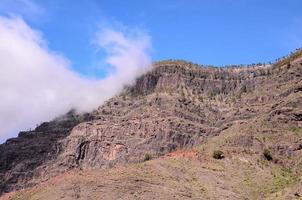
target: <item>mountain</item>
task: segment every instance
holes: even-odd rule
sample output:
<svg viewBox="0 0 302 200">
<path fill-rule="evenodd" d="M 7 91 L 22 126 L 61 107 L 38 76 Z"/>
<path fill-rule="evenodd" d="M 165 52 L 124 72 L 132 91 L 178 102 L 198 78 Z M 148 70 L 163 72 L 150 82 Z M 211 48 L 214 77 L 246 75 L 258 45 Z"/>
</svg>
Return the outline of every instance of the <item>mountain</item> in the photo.
<svg viewBox="0 0 302 200">
<path fill-rule="evenodd" d="M 4 199 L 178 199 L 302 199 L 302 52 L 299 50 L 271 65 L 257 65 L 221 68 L 200 66 L 189 62 L 171 60 L 154 63 L 152 70 L 138 78 L 134 85 L 126 87 L 123 92 L 90 113 L 80 114 L 72 111 L 49 122 L 43 123 L 33 130 L 19 133 L 18 137 L 10 139 L 0 146 L 0 193 Z"/>
</svg>

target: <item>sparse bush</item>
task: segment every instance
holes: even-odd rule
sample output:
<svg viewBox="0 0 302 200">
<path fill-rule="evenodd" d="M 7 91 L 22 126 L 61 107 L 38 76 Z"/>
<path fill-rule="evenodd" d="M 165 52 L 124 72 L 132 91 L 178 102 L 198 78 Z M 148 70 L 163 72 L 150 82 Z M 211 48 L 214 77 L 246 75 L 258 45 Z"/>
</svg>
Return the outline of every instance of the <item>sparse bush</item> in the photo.
<svg viewBox="0 0 302 200">
<path fill-rule="evenodd" d="M 216 159 L 223 159 L 224 157 L 224 155 L 222 151 L 220 150 L 215 150 L 213 153 L 213 158 Z"/>
<path fill-rule="evenodd" d="M 294 134 L 298 136 L 302 136 L 302 128 L 295 126 L 291 126 L 289 129 L 290 131 L 294 133 Z"/>
<path fill-rule="evenodd" d="M 244 85 L 240 88 L 240 94 L 247 93 L 247 87 L 248 86 Z"/>
<path fill-rule="evenodd" d="M 265 160 L 271 161 L 273 158 L 270 150 L 269 149 L 265 149 L 263 152 L 263 156 L 267 159 Z"/>
<path fill-rule="evenodd" d="M 149 153 L 145 153 L 144 157 L 144 161 L 147 161 L 152 159 L 152 155 Z"/>
<path fill-rule="evenodd" d="M 213 91 L 209 91 L 207 95 L 209 97 L 207 98 L 213 99 L 214 97 L 214 92 Z"/>
</svg>

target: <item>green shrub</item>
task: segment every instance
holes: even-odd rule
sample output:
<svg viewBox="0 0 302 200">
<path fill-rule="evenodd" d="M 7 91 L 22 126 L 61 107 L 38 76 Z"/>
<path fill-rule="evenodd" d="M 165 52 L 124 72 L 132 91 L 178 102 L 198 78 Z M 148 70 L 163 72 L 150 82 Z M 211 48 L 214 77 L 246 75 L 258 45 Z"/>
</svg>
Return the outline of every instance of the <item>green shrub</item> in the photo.
<svg viewBox="0 0 302 200">
<path fill-rule="evenodd" d="M 269 149 L 265 149 L 263 152 L 263 156 L 269 161 L 271 161 L 273 158 L 270 150 Z"/>
<path fill-rule="evenodd" d="M 294 126 L 292 126 L 288 129 L 292 132 L 296 134 L 294 135 L 301 136 L 302 136 L 302 128 Z"/>
<path fill-rule="evenodd" d="M 149 153 L 145 153 L 144 157 L 144 161 L 147 161 L 152 159 L 152 155 Z"/>
<path fill-rule="evenodd" d="M 220 150 L 215 150 L 213 153 L 213 158 L 216 159 L 223 159 L 224 157 L 224 155 L 222 151 Z"/>
<path fill-rule="evenodd" d="M 209 97 L 207 98 L 213 99 L 214 97 L 215 96 L 213 91 L 209 91 L 207 95 Z"/>
</svg>

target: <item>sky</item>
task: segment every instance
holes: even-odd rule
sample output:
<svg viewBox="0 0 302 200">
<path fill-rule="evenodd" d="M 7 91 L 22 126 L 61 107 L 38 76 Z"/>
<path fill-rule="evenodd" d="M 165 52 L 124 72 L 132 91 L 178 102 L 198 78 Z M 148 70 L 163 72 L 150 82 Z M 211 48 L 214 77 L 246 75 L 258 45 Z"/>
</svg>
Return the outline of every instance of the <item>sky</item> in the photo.
<svg viewBox="0 0 302 200">
<path fill-rule="evenodd" d="M 221 66 L 232 64 L 246 64 L 272 61 L 302 46 L 302 0 L 155 0 L 151 1 L 131 0 L 124 1 L 118 0 L 87 0 L 83 1 L 67 0 L 0 0 L 0 58 L 1 62 L 0 87 L 0 143 L 11 137 L 15 137 L 20 130 L 27 130 L 33 128 L 41 122 L 50 120 L 74 108 L 82 112 L 88 112 L 95 108 L 121 91 L 125 85 L 132 84 L 137 76 L 149 70 L 151 62 L 167 59 L 182 59 L 201 64 Z"/>
<path fill-rule="evenodd" d="M 106 24 L 126 26 L 133 29 L 138 28 L 148 33 L 152 39 L 152 60 L 175 59 L 183 59 L 202 64 L 220 65 L 237 64 L 248 64 L 256 62 L 264 62 L 273 61 L 295 49 L 302 46 L 302 14 L 301 10 L 302 0 L 154 0 L 150 1 L 132 0 L 123 1 L 119 0 L 87 0 L 83 1 L 65 0 L 54 0 L 32 1 L 31 6 L 21 6 L 17 5 L 1 6 L 1 2 L 31 2 L 28 0 L 0 0 L 0 14 L 6 14 L 12 12 L 23 15 L 26 21 L 33 27 L 43 32 L 49 44 L 49 48 L 62 53 L 71 60 L 74 68 L 84 74 L 102 76 L 102 74 L 93 70 L 95 58 L 99 56 L 91 46 L 90 39 L 99 26 Z"/>
</svg>

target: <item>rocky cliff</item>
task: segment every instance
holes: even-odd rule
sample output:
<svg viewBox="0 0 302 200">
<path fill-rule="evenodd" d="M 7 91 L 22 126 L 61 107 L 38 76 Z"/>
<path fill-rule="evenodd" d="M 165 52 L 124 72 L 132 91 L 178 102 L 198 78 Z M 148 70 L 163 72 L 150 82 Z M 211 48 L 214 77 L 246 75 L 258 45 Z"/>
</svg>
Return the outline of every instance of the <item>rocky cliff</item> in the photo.
<svg viewBox="0 0 302 200">
<path fill-rule="evenodd" d="M 205 67 L 182 61 L 166 61 L 155 63 L 151 71 L 138 78 L 135 85 L 126 87 L 121 94 L 111 99 L 91 113 L 79 114 L 73 111 L 50 122 L 45 122 L 32 131 L 20 132 L 18 137 L 10 139 L 0 146 L 0 194 L 33 186 L 54 176 L 78 169 L 84 171 L 110 168 L 117 165 L 129 163 L 137 163 L 154 158 L 160 157 L 174 151 L 190 148 L 209 143 L 212 138 L 219 138 L 222 133 L 232 130 L 239 125 L 255 134 L 247 134 L 228 141 L 228 145 L 243 148 L 249 146 L 260 155 L 267 147 L 278 156 L 273 158 L 275 163 L 293 166 L 297 164 L 283 158 L 301 154 L 302 144 L 302 67 L 300 52 L 297 53 L 272 65 L 260 66 L 223 68 Z M 268 135 L 276 132 L 281 135 L 275 140 L 262 139 Z M 263 123 L 256 131 L 252 125 Z M 285 136 L 287 132 L 297 133 L 295 136 Z"/>
</svg>

